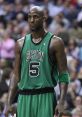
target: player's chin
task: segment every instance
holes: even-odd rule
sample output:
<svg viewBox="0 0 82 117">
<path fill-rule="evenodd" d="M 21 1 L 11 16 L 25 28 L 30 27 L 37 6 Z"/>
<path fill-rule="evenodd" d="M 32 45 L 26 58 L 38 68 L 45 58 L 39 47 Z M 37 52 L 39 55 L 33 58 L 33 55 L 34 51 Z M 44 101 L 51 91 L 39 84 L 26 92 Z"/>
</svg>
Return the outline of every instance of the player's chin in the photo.
<svg viewBox="0 0 82 117">
<path fill-rule="evenodd" d="M 35 32 L 35 29 L 33 28 L 30 29 L 32 30 L 30 31 Z"/>
<path fill-rule="evenodd" d="M 37 28 L 33 27 L 31 28 L 30 28 L 32 32 L 35 32 L 37 30 L 35 29 Z"/>
</svg>

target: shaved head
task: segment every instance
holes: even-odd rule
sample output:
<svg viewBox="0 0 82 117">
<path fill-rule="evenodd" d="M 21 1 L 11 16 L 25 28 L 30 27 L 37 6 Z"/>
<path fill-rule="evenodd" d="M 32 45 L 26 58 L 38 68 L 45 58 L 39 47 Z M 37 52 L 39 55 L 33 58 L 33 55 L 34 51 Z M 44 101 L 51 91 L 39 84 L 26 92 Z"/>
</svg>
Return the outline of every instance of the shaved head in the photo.
<svg viewBox="0 0 82 117">
<path fill-rule="evenodd" d="M 30 8 L 29 12 L 30 14 L 33 10 L 34 11 L 38 13 L 43 16 L 44 14 L 44 8 L 42 8 L 44 7 L 34 6 Z"/>
</svg>

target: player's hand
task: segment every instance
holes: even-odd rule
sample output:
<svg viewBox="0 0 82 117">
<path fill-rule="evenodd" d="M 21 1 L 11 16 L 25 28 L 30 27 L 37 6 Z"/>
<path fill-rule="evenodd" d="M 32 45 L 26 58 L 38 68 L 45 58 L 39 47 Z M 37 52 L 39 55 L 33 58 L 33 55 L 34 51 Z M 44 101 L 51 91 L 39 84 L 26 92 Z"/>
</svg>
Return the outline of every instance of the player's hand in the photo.
<svg viewBox="0 0 82 117">
<path fill-rule="evenodd" d="M 6 117 L 8 117 L 9 114 L 14 115 L 16 112 L 16 105 L 14 103 L 13 105 L 9 106 L 11 105 L 6 105 L 5 108 L 4 112 Z"/>
<path fill-rule="evenodd" d="M 60 114 L 64 112 L 65 108 L 64 104 L 65 105 L 66 104 L 62 101 L 60 102 L 59 103 L 56 107 L 55 112 L 55 113 L 54 117 L 59 117 Z"/>
<path fill-rule="evenodd" d="M 9 113 L 10 105 L 7 105 L 6 103 L 4 110 L 5 117 L 8 117 Z"/>
</svg>

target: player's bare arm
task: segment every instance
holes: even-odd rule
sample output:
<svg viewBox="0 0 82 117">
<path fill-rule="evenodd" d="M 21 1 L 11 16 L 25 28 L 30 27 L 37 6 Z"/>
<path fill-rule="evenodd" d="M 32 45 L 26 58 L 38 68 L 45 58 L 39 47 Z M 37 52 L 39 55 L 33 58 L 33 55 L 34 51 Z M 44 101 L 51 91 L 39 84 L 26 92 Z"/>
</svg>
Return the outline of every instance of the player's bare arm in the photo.
<svg viewBox="0 0 82 117">
<path fill-rule="evenodd" d="M 20 73 L 19 73 L 19 69 L 20 69 L 20 52 L 24 42 L 24 40 L 25 38 L 22 38 L 20 39 L 16 42 L 16 45 L 15 45 L 15 65 L 14 65 L 14 69 L 12 75 L 11 75 L 11 79 L 10 79 L 9 93 L 8 93 L 8 100 L 7 100 L 7 105 L 6 106 L 7 106 L 7 109 L 9 109 L 15 97 L 17 91 L 17 85 L 20 79 L 19 79 L 19 75 Z M 8 108 L 9 107 L 9 108 Z M 8 113 L 7 114 L 8 114 Z M 8 115 L 7 116 L 8 116 Z"/>
<path fill-rule="evenodd" d="M 56 60 L 58 68 L 59 73 L 59 77 L 60 76 L 65 73 L 67 73 L 67 63 L 66 56 L 64 50 L 64 45 L 63 40 L 58 37 L 53 37 L 53 38 L 50 45 L 51 50 L 53 50 L 52 53 L 53 51 L 53 55 Z M 61 76 L 60 79 L 61 77 L 60 81 L 59 85 L 60 83 L 60 96 L 59 105 L 60 103 L 59 107 L 61 108 L 57 108 L 59 112 L 62 112 L 64 108 L 63 107 L 64 104 L 67 91 L 68 83 L 64 82 L 61 80 L 62 78 Z"/>
<path fill-rule="evenodd" d="M 25 37 L 24 39 L 24 37 L 20 39 L 19 39 L 16 44 L 15 49 L 15 57 L 16 55 L 15 61 L 14 70 L 12 74 L 11 79 L 9 91 L 8 102 L 9 106 L 11 104 L 15 95 L 15 88 L 17 87 L 17 83 L 18 83 L 20 79 L 19 80 L 19 76 L 20 72 L 19 74 L 20 64 L 20 52 L 24 42 Z"/>
</svg>

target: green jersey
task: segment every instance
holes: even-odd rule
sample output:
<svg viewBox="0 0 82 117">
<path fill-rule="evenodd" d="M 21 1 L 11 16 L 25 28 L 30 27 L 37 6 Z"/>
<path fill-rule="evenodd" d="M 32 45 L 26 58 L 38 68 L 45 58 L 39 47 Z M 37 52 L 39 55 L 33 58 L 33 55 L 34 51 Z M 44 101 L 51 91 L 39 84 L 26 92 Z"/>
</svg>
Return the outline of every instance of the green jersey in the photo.
<svg viewBox="0 0 82 117">
<path fill-rule="evenodd" d="M 53 35 L 49 32 L 48 32 L 38 44 L 36 44 L 32 41 L 31 34 L 26 35 L 25 39 L 21 53 L 21 63 L 20 72 L 21 72 L 20 76 L 19 89 L 34 89 L 48 87 L 54 87 L 56 84 L 56 82 L 58 74 L 56 64 L 55 64 L 53 68 L 53 64 L 51 64 L 49 57 L 49 46 L 50 40 L 51 40 Z"/>
</svg>

